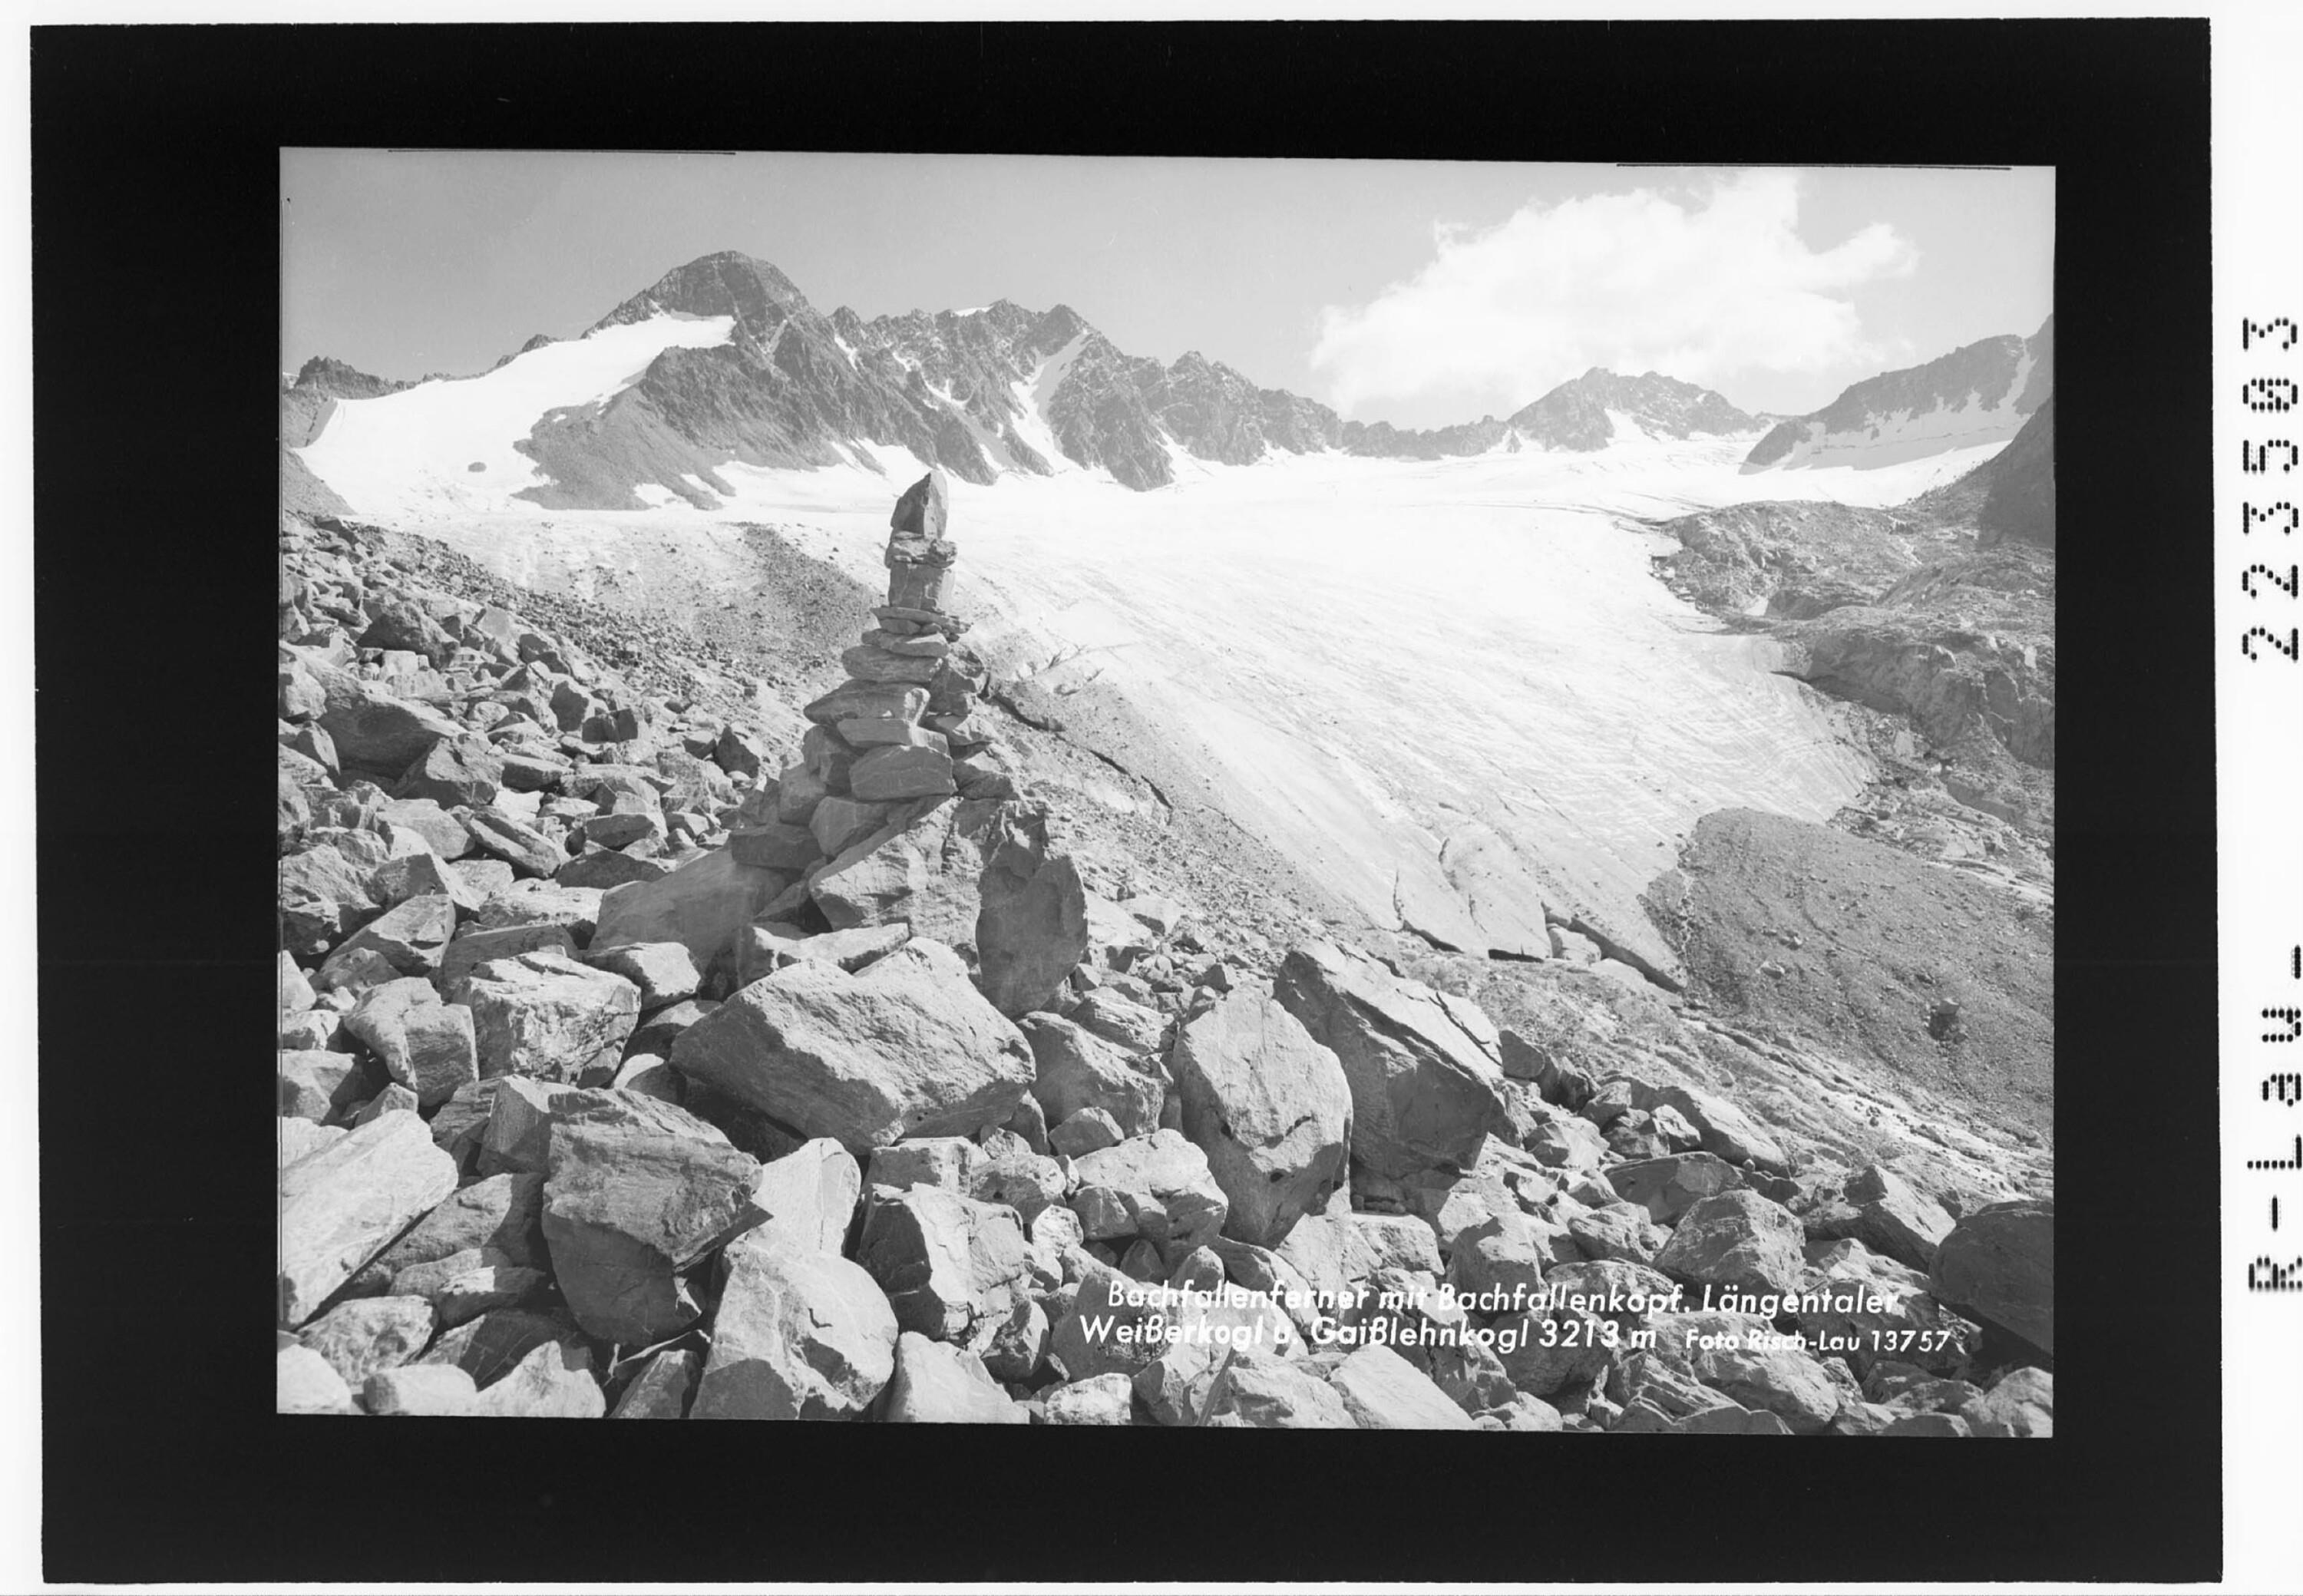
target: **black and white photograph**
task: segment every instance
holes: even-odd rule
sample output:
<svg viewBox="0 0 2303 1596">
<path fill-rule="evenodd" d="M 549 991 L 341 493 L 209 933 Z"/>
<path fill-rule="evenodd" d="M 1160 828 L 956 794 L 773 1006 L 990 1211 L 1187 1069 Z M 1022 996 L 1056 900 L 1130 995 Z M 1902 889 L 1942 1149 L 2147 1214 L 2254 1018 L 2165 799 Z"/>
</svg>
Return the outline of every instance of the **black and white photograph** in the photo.
<svg viewBox="0 0 2303 1596">
<path fill-rule="evenodd" d="M 2052 1436 L 2054 1386 L 2055 173 L 2050 169 L 291 148 L 281 154 L 278 1406 L 281 1413 L 2003 1439 Z"/>
<path fill-rule="evenodd" d="M 629 22 L 585 1 L 546 16 L 49 17 L 30 30 L 28 450 L 17 616 L 21 816 L 0 860 L 36 942 L 0 967 L 0 1009 L 23 1017 L 15 1269 L 36 1306 L 0 1321 L 22 1488 L 0 1467 L 0 1569 L 26 1589 L 1658 1589 L 2294 1584 L 2299 999 L 2293 552 L 2299 208 L 2277 166 L 2303 26 L 2228 18 L 1615 17 L 865 17 L 855 6 Z"/>
</svg>

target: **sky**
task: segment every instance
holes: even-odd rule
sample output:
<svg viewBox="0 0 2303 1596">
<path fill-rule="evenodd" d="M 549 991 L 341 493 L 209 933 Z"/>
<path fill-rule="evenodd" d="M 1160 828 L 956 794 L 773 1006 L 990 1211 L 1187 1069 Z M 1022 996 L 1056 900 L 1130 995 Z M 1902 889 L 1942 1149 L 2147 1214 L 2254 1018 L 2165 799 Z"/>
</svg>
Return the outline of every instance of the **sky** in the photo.
<svg viewBox="0 0 2303 1596">
<path fill-rule="evenodd" d="M 1849 383 L 1999 334 L 2031 334 L 2053 308 L 2053 169 L 1674 168 L 1513 163 L 854 155 L 328 151 L 282 152 L 282 369 L 322 353 L 390 378 L 482 372 L 536 332 L 572 337 L 680 263 L 737 249 L 778 265 L 821 311 L 846 304 L 863 316 L 973 308 L 1003 298 L 1036 310 L 1066 302 L 1127 352 L 1169 361 L 1194 349 L 1255 381 L 1320 399 L 1349 418 L 1421 428 L 1507 414 L 1590 367 L 1659 372 L 1716 389 L 1743 410 L 1793 414 L 1822 407 Z"/>
</svg>

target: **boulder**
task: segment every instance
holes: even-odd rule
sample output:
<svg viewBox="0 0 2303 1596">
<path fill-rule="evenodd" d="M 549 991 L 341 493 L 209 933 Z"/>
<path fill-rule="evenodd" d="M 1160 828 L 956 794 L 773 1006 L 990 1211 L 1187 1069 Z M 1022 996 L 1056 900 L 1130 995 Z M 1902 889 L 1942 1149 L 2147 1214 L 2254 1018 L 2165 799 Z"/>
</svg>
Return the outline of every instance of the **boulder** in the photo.
<svg viewBox="0 0 2303 1596">
<path fill-rule="evenodd" d="M 1761 1293 L 1788 1293 L 1797 1290 L 1804 1270 L 1803 1232 L 1798 1220 L 1780 1205 L 1750 1190 L 1738 1188 L 1706 1197 L 1690 1206 L 1679 1219 L 1671 1239 L 1655 1259 L 1655 1267 L 1673 1278 L 1698 1284 Z"/>
<path fill-rule="evenodd" d="M 1341 1064 L 1353 1098 L 1353 1157 L 1376 1173 L 1398 1178 L 1433 1167 L 1467 1169 L 1477 1162 L 1487 1136 L 1512 1129 L 1501 1094 L 1501 1069 L 1450 1015 L 1430 987 L 1393 976 L 1378 965 L 1325 942 L 1312 942 L 1289 953 L 1274 984 L 1274 996 Z"/>
<path fill-rule="evenodd" d="M 425 1350 L 437 1327 L 432 1305 L 418 1296 L 395 1295 L 347 1301 L 316 1320 L 299 1334 L 300 1343 L 323 1356 L 350 1389 L 359 1389 L 372 1373 L 408 1363 Z"/>
<path fill-rule="evenodd" d="M 604 1398 L 592 1368 L 590 1353 L 579 1345 L 556 1339 L 534 1347 L 508 1374 L 481 1389 L 469 1412 L 472 1416 L 521 1418 L 597 1418 L 605 1415 Z"/>
<path fill-rule="evenodd" d="M 749 1199 L 761 1167 L 715 1128 L 675 1105 L 640 1094 L 583 1090 L 554 1099 L 542 1223 L 554 1277 L 580 1327 L 595 1338 L 620 1344 L 646 1346 L 676 1335 L 696 1322 L 702 1312 L 681 1275 L 740 1226 L 757 1217 Z"/>
<path fill-rule="evenodd" d="M 377 866 L 369 878 L 369 890 L 380 906 L 392 908 L 417 897 L 445 896 L 460 916 L 477 913 L 486 895 L 476 891 L 459 867 L 445 861 L 438 854 L 427 851 L 394 857 Z"/>
<path fill-rule="evenodd" d="M 1329 1383 L 1359 1426 L 1367 1429 L 1469 1430 L 1474 1427 L 1472 1419 L 1424 1372 L 1388 1346 L 1379 1343 L 1360 1347 L 1343 1359 L 1329 1374 Z"/>
<path fill-rule="evenodd" d="M 715 1001 L 689 999 L 656 1010 L 642 1019 L 627 1045 L 627 1060 L 637 1052 L 648 1052 L 668 1059 L 672 1045 L 685 1030 L 720 1006 Z"/>
<path fill-rule="evenodd" d="M 482 964 L 531 952 L 553 951 L 573 959 L 578 956 L 575 944 L 566 924 L 549 921 L 491 928 L 468 928 L 449 943 L 432 978 L 445 1001 L 451 1004 L 469 1004 L 468 978 L 471 971 Z"/>
<path fill-rule="evenodd" d="M 1079 1109 L 1046 1133 L 1046 1140 L 1051 1151 L 1071 1160 L 1118 1144 L 1126 1135 L 1111 1114 L 1101 1108 Z"/>
<path fill-rule="evenodd" d="M 418 1110 L 437 1108 L 460 1086 L 479 1078 L 472 1011 L 466 1007 L 443 1003 L 430 980 L 411 976 L 367 989 L 345 1018 L 344 1027 L 373 1051 L 392 1080 L 414 1091 Z"/>
<path fill-rule="evenodd" d="M 454 903 L 445 895 L 428 895 L 408 899 L 366 924 L 336 948 L 320 971 L 319 984 L 338 984 L 330 973 L 343 971 L 359 953 L 370 950 L 383 957 L 400 975 L 427 976 L 436 969 L 457 925 Z"/>
<path fill-rule="evenodd" d="M 418 1116 L 392 1113 L 366 1125 L 287 1165 L 280 1173 L 279 1312 L 283 1325 L 301 1325 L 364 1264 L 406 1228 L 454 1190 L 457 1181 L 456 1161 L 434 1144 L 429 1129 Z"/>
<path fill-rule="evenodd" d="M 816 833 L 808 827 L 775 823 L 738 828 L 730 833 L 727 848 L 731 857 L 741 866 L 795 873 L 806 871 L 831 850 L 818 841 Z M 820 818 L 828 811 L 821 806 L 815 812 Z M 827 799 L 826 804 L 844 801 Z"/>
<path fill-rule="evenodd" d="M 822 799 L 815 808 L 812 830 L 831 859 L 809 882 L 809 891 L 826 921 L 836 929 L 907 923 L 917 933 L 972 950 L 979 907 L 977 878 L 982 871 L 974 841 L 983 819 L 940 799 L 902 804 L 865 804 L 835 795 Z"/>
<path fill-rule="evenodd" d="M 564 928 L 574 946 L 581 949 L 593 941 L 603 894 L 601 889 L 573 886 L 548 880 L 521 880 L 485 899 L 473 922 L 483 930 L 550 925 Z"/>
<path fill-rule="evenodd" d="M 1300 1364 L 1267 1354 L 1243 1350 L 1233 1354 L 1212 1381 L 1202 1411 L 1202 1424 L 1211 1427 L 1350 1429 L 1356 1427 L 1352 1413 L 1338 1392 Z"/>
<path fill-rule="evenodd" d="M 540 1229 L 543 1174 L 506 1172 L 481 1178 L 455 1191 L 360 1271 L 346 1289 L 361 1296 L 385 1292 L 399 1271 L 471 1250 L 491 1250 L 514 1264 L 537 1266 L 544 1262 Z"/>
<path fill-rule="evenodd" d="M 340 1139 L 348 1132 L 348 1127 L 324 1127 L 308 1119 L 291 1117 L 281 1117 L 275 1119 L 277 1162 L 282 1169 L 318 1148 Z"/>
<path fill-rule="evenodd" d="M 1057 1385 L 1042 1393 L 1042 1411 L 1044 1423 L 1063 1425 L 1127 1425 L 1133 1423 L 1133 1384 L 1127 1373 L 1114 1372 Z"/>
<path fill-rule="evenodd" d="M 747 926 L 738 953 L 735 984 L 739 987 L 797 962 L 824 962 L 853 973 L 902 946 L 913 934 L 907 925 L 868 925 L 814 935 L 777 922 Z"/>
<path fill-rule="evenodd" d="M 751 1195 L 752 1204 L 767 1216 L 759 1229 L 783 1236 L 803 1249 L 841 1254 L 863 1191 L 862 1175 L 855 1158 L 837 1140 L 818 1137 L 783 1157 L 762 1165 Z"/>
<path fill-rule="evenodd" d="M 1269 996 L 1243 990 L 1213 1005 L 1181 1028 L 1169 1058 L 1180 1096 L 1184 1135 L 1201 1148 L 1228 1205 L 1225 1234 L 1251 1245 L 1277 1246 L 1303 1213 L 1323 1207 L 1344 1179 L 1351 1137 L 1353 1096 L 1337 1054 L 1317 1042 L 1287 1010 Z"/>
<path fill-rule="evenodd" d="M 1658 1315 L 1650 1322 L 1664 1347 L 1678 1342 L 1683 1349 L 1670 1355 L 1683 1357 L 1697 1380 L 1749 1410 L 1774 1413 L 1796 1434 L 1818 1434 L 1829 1426 L 1842 1405 L 1840 1391 L 1821 1364 L 1792 1337 L 1776 1332 L 1765 1320 L 1723 1313 L 1696 1313 Z"/>
<path fill-rule="evenodd" d="M 370 871 L 359 867 L 333 845 L 310 847 L 280 860 L 278 899 L 283 950 L 310 958 L 325 954 L 349 933 L 375 916 L 379 908 L 367 886 Z"/>
<path fill-rule="evenodd" d="M 856 1259 L 883 1289 L 902 1328 L 935 1338 L 980 1350 L 1018 1305 L 1030 1299 L 1031 1254 L 1021 1220 L 1014 1210 L 952 1195 L 932 1186 L 919 1186 L 894 1195 L 880 1194 L 867 1205 L 856 1247 Z"/>
<path fill-rule="evenodd" d="M 408 1086 L 394 1082 L 358 1109 L 351 1122 L 355 1126 L 365 1124 L 384 1113 L 396 1112 L 417 1112 L 419 1107 L 417 1094 Z"/>
<path fill-rule="evenodd" d="M 408 840 L 447 860 L 460 859 L 473 848 L 473 833 L 458 815 L 448 813 L 440 803 L 429 798 L 401 798 L 377 805 L 376 816 L 385 832 L 406 834 Z M 401 852 L 406 846 L 398 834 L 393 836 L 393 852 Z"/>
<path fill-rule="evenodd" d="M 1167 1077 L 1147 1061 L 1142 1061 L 1066 1019 L 1050 1014 L 1034 1013 L 1020 1017 L 1017 1027 L 1029 1043 L 1035 1063 L 1032 1094 L 1050 1125 L 1059 1124 L 1086 1109 L 1101 1109 L 1109 1114 L 1122 1138 L 1148 1134 L 1158 1127 L 1168 1087 Z"/>
<path fill-rule="evenodd" d="M 808 1136 L 834 1137 L 858 1153 L 903 1136 L 963 1134 L 1008 1119 L 1034 1077 L 1029 1049 L 1017 1031 L 974 991 L 957 954 L 939 942 L 918 937 L 856 975 L 820 962 L 797 963 L 744 988 L 680 1034 L 669 1055 L 675 1068 Z"/>
<path fill-rule="evenodd" d="M 276 1354 L 276 1412 L 284 1414 L 344 1414 L 355 1412 L 350 1390 L 337 1372 L 319 1354 L 298 1343 L 281 1347 Z"/>
<path fill-rule="evenodd" d="M 890 744 L 873 747 L 857 757 L 850 772 L 849 790 L 858 800 L 868 802 L 895 802 L 915 798 L 953 795 L 957 790 L 950 756 L 938 747 Z"/>
<path fill-rule="evenodd" d="M 421 1298 L 433 1308 L 442 1327 L 454 1327 L 494 1310 L 519 1306 L 540 1296 L 552 1279 L 542 1269 L 513 1263 L 507 1255 L 492 1248 L 472 1248 L 399 1270 L 392 1280 L 394 1296 Z"/>
<path fill-rule="evenodd" d="M 510 1308 L 494 1311 L 443 1332 L 417 1361 L 415 1365 L 457 1367 L 466 1373 L 483 1389 L 510 1372 L 538 1347 L 558 1342 L 575 1351 L 584 1349 L 582 1335 L 563 1313 Z"/>
<path fill-rule="evenodd" d="M 316 1001 L 316 993 L 291 955 L 284 948 L 277 953 L 277 980 L 278 1012 L 283 1018 L 312 1009 Z"/>
<path fill-rule="evenodd" d="M 499 808 L 487 808 L 471 812 L 467 822 L 473 846 L 485 855 L 508 863 L 521 875 L 549 878 L 568 858 L 563 849 L 534 826 Z"/>
<path fill-rule="evenodd" d="M 485 1177 L 508 1173 L 543 1175 L 548 1171 L 553 1119 L 552 1106 L 558 1097 L 580 1089 L 571 1085 L 506 1076 L 481 1083 L 489 1096 L 477 1157 L 479 1173 Z"/>
<path fill-rule="evenodd" d="M 976 927 L 978 984 L 998 1010 L 1012 1017 L 1048 1006 L 1089 948 L 1083 886 L 1072 857 L 1050 848 L 1044 808 L 1035 805 L 1007 803 L 997 806 L 980 886 L 981 910 Z"/>
<path fill-rule="evenodd" d="M 974 1142 L 961 1136 L 911 1138 L 872 1150 L 865 1180 L 868 1186 L 902 1192 L 924 1186 L 961 1195 L 969 1195 L 973 1177 L 985 1156 Z"/>
<path fill-rule="evenodd" d="M 601 946 L 595 936 L 594 947 L 583 956 L 582 963 L 628 980 L 638 989 L 640 1012 L 644 1013 L 696 996 L 702 978 L 686 945 L 679 942 L 629 942 Z"/>
<path fill-rule="evenodd" d="M 1762 1171 L 1782 1177 L 1790 1174 L 1789 1160 L 1779 1144 L 1733 1103 L 1714 1094 L 1675 1084 L 1658 1088 L 1639 1085 L 1633 1092 L 1632 1107 L 1651 1112 L 1668 1108 L 1684 1119 L 1700 1137 L 1700 1148 L 1732 1164 L 1749 1162 Z"/>
<path fill-rule="evenodd" d="M 690 1418 L 837 1420 L 853 1418 L 868 1407 L 892 1378 L 899 1330 L 893 1311 L 872 1276 L 857 1265 L 830 1253 L 804 1249 L 772 1232 L 753 1230 L 730 1245 L 723 1254 L 725 1275 L 710 1350 L 690 1410 Z"/>
<path fill-rule="evenodd" d="M 1083 1029 L 1116 1044 L 1126 1051 L 1138 1055 L 1162 1052 L 1169 1022 L 1166 1017 L 1108 988 L 1097 988 L 1084 993 L 1066 1017 Z"/>
<path fill-rule="evenodd" d="M 485 739 L 468 735 L 440 739 L 407 767 L 392 790 L 394 798 L 429 798 L 446 809 L 459 806 L 481 807 L 494 803 L 502 779 L 503 758 Z"/>
<path fill-rule="evenodd" d="M 350 1111 L 367 1095 L 368 1088 L 358 1059 L 350 1054 L 333 1051 L 283 1049 L 277 1052 L 278 1112 L 281 1116 L 314 1123 L 337 1119 Z"/>
<path fill-rule="evenodd" d="M 1656 1224 L 1673 1226 L 1693 1203 L 1743 1185 L 1741 1172 L 1710 1153 L 1686 1153 L 1621 1164 L 1606 1171 L 1606 1178 L 1623 1200 L 1643 1209 Z"/>
<path fill-rule="evenodd" d="M 1073 1168 L 1076 1186 L 1068 1204 L 1080 1215 L 1089 1240 L 1124 1239 L 1140 1235 L 1152 1241 L 1169 1264 L 1194 1248 L 1209 1244 L 1221 1232 L 1228 1212 L 1227 1199 L 1214 1178 L 1203 1153 L 1177 1130 L 1164 1129 L 1077 1159 Z"/>
<path fill-rule="evenodd" d="M 1940 1244 L 1954 1228 L 1955 1219 L 1930 1196 L 1914 1187 L 1894 1172 L 1874 1163 L 1851 1176 L 1843 1186 L 1844 1198 L 1858 1211 L 1855 1236 L 1874 1251 L 1922 1272 L 1933 1268 Z"/>
<path fill-rule="evenodd" d="M 1978 1328 L 1939 1305 L 1928 1292 L 1928 1277 L 1849 1239 L 1808 1246 L 1806 1257 L 1823 1278 L 1803 1282 L 1803 1291 L 1826 1293 L 1825 1300 L 1798 1310 L 1799 1325 L 1812 1338 L 1828 1336 L 1848 1349 L 1843 1355 L 1860 1377 L 1889 1357 L 1940 1376 L 1961 1376 L 1969 1372 L 1977 1349 Z"/>
<path fill-rule="evenodd" d="M 308 657 L 303 665 L 322 688 L 323 705 L 316 720 L 334 742 L 340 759 L 347 765 L 397 776 L 439 740 L 457 739 L 464 730 L 457 722 L 416 701 L 402 698 L 382 685 L 367 681 L 341 669 Z"/>
<path fill-rule="evenodd" d="M 1985 1393 L 1969 1399 L 1957 1412 L 1974 1435 L 1985 1437 L 2053 1437 L 2054 1381 L 2052 1373 L 2037 1367 L 2025 1366 L 2010 1371 Z"/>
<path fill-rule="evenodd" d="M 676 942 L 685 946 L 696 970 L 707 975 L 730 964 L 740 933 L 797 878 L 791 873 L 742 865 L 723 849 L 707 854 L 660 878 L 611 889 L 602 897 L 594 942 L 603 948 L 621 943 Z"/>
<path fill-rule="evenodd" d="M 802 707 L 804 718 L 820 727 L 830 727 L 850 719 L 882 719 L 917 722 L 927 707 L 928 694 L 924 687 L 907 683 L 879 683 L 851 681 Z"/>
<path fill-rule="evenodd" d="M 360 1405 L 372 1415 L 398 1416 L 464 1416 L 476 1406 L 477 1392 L 471 1375 L 453 1366 L 418 1364 L 380 1370 L 369 1375 L 360 1391 Z"/>
<path fill-rule="evenodd" d="M 884 1418 L 891 1423 L 1025 1423 L 1030 1415 L 1003 1391 L 977 1355 L 907 1330 L 899 1337 L 894 1372 L 884 1396 Z"/>
<path fill-rule="evenodd" d="M 1931 1268 L 1936 1299 L 2011 1332 L 2047 1353 L 2054 1352 L 2054 1201 L 2027 1198 L 1987 1205 L 1962 1217 L 1941 1243 Z"/>
<path fill-rule="evenodd" d="M 1668 1240 L 1668 1232 L 1651 1221 L 1646 1209 L 1629 1202 L 1618 1202 L 1570 1216 L 1566 1229 L 1583 1256 L 1593 1260 L 1623 1259 L 1642 1263 L 1651 1262 Z"/>
<path fill-rule="evenodd" d="M 595 846 L 577 857 L 568 858 L 554 871 L 552 880 L 563 886 L 603 891 L 619 886 L 654 880 L 670 874 L 671 866 L 654 858 L 643 857 L 637 851 L 628 853 Z"/>
<path fill-rule="evenodd" d="M 601 1080 L 610 1079 L 638 1019 L 639 989 L 623 977 L 587 967 L 560 952 L 537 950 L 476 966 L 466 980 L 482 1076 L 522 1075 L 554 1081 L 574 1081 L 589 1071 L 602 1071 Z"/>
<path fill-rule="evenodd" d="M 653 1355 L 626 1386 L 608 1416 L 616 1419 L 679 1419 L 684 1417 L 703 1362 L 699 1352 L 682 1347 L 667 1348 Z"/>
</svg>

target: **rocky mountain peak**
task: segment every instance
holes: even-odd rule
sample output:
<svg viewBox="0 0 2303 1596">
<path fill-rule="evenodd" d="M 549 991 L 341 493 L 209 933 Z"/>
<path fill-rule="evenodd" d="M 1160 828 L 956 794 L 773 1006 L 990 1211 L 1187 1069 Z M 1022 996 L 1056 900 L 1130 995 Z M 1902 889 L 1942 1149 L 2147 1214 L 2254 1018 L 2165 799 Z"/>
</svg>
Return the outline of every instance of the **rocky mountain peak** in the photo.
<svg viewBox="0 0 2303 1596">
<path fill-rule="evenodd" d="M 303 393 L 331 398 L 370 398 L 398 392 L 413 384 L 403 381 L 373 376 L 331 357 L 316 356 L 307 360 L 298 372 L 293 386 Z"/>
<path fill-rule="evenodd" d="M 814 314 L 802 291 L 772 263 L 736 251 L 724 251 L 705 256 L 673 269 L 647 290 L 621 304 L 595 325 L 598 328 L 642 321 L 664 314 L 705 317 L 733 316 L 740 331 L 763 337 L 793 317 Z"/>
</svg>

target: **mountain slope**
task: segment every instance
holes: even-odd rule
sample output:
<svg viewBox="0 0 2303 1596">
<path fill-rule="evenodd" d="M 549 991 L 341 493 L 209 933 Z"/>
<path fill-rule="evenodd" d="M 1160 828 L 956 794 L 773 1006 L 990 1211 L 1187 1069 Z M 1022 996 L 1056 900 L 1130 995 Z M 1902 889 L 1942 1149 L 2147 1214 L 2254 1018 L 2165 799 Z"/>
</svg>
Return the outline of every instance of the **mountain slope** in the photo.
<svg viewBox="0 0 2303 1596">
<path fill-rule="evenodd" d="M 1822 410 L 1780 423 L 1759 440 L 1745 460 L 1745 470 L 1840 465 L 1872 468 L 2011 438 L 2046 400 L 2053 386 L 2053 316 L 2028 340 L 2007 334 L 1974 342 L 1924 365 L 1885 373 L 1852 385 Z"/>
</svg>

